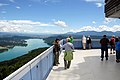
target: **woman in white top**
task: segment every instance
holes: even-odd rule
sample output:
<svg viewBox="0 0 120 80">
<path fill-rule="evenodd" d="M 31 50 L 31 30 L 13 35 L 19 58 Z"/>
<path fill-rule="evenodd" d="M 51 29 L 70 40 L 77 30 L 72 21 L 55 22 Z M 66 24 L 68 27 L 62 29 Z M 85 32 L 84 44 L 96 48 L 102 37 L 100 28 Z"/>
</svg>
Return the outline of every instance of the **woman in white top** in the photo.
<svg viewBox="0 0 120 80">
<path fill-rule="evenodd" d="M 83 49 L 86 49 L 86 38 L 83 34 L 82 41 Z"/>
</svg>

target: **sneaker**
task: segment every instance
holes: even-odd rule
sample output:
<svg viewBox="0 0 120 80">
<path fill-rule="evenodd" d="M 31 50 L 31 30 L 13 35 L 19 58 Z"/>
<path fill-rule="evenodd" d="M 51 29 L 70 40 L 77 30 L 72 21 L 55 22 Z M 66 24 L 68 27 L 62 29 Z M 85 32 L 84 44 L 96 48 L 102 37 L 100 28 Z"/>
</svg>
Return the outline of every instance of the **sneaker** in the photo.
<svg viewBox="0 0 120 80">
<path fill-rule="evenodd" d="M 115 61 L 118 63 L 120 62 L 119 60 L 118 60 Z"/>
<path fill-rule="evenodd" d="M 103 61 L 103 58 L 101 58 L 101 61 Z"/>
<path fill-rule="evenodd" d="M 115 54 L 115 52 L 112 53 Z"/>
<path fill-rule="evenodd" d="M 108 60 L 108 58 L 105 59 Z"/>
<path fill-rule="evenodd" d="M 69 69 L 69 67 L 66 68 Z"/>
<path fill-rule="evenodd" d="M 65 67 L 64 69 L 66 70 L 68 68 Z"/>
<path fill-rule="evenodd" d="M 58 64 L 53 65 L 56 66 L 58 66 Z"/>
</svg>

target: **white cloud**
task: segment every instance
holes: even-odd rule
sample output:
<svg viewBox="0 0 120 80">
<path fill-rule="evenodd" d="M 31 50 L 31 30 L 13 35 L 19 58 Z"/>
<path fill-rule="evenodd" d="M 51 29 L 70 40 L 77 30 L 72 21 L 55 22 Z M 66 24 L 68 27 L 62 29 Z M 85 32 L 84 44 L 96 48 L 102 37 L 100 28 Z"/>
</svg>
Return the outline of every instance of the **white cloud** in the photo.
<svg viewBox="0 0 120 80">
<path fill-rule="evenodd" d="M 9 1 L 14 3 L 16 1 L 14 0 L 9 0 Z"/>
<path fill-rule="evenodd" d="M 53 25 L 46 24 L 39 22 L 34 22 L 30 20 L 0 20 L 0 27 L 1 25 L 4 26 L 30 26 L 28 25 L 35 26 L 51 26 Z"/>
<path fill-rule="evenodd" d="M 98 6 L 96 7 L 102 7 L 104 5 L 101 3 L 94 3 Z"/>
<path fill-rule="evenodd" d="M 113 32 L 120 31 L 120 25 L 114 25 L 113 27 L 109 27 L 105 25 L 102 25 L 98 27 L 86 26 L 85 26 L 76 30 L 74 29 L 73 31 L 73 29 L 69 31 L 74 32 L 89 31 L 95 31 L 99 32 L 104 31 L 112 31 Z"/>
<path fill-rule="evenodd" d="M 16 7 L 17 9 L 21 9 L 21 7 L 17 6 Z"/>
<path fill-rule="evenodd" d="M 29 4 L 28 7 L 31 7 L 33 5 Z"/>
<path fill-rule="evenodd" d="M 101 7 L 103 6 L 104 2 L 104 0 L 85 0 L 86 2 L 90 2 L 95 4 L 96 6 L 100 8 Z"/>
<path fill-rule="evenodd" d="M 0 7 L 10 5 L 8 4 L 0 3 Z"/>
<path fill-rule="evenodd" d="M 68 26 L 65 22 L 58 20 L 59 21 L 55 21 L 53 24 L 60 27 L 67 27 Z"/>
<path fill-rule="evenodd" d="M 115 22 L 116 20 L 117 19 L 109 18 L 105 18 L 104 22 L 102 23 L 107 24 L 111 22 Z"/>
<path fill-rule="evenodd" d="M 96 21 L 92 21 L 93 24 L 96 24 Z"/>
<path fill-rule="evenodd" d="M 8 12 L 4 11 L 1 11 L 2 14 L 3 12 L 3 14 Z"/>
<path fill-rule="evenodd" d="M 102 2 L 104 0 L 84 0 L 87 2 Z"/>
<path fill-rule="evenodd" d="M 46 4 L 51 3 L 58 3 L 62 0 L 32 0 L 30 1 L 42 3 L 46 5 Z"/>
<path fill-rule="evenodd" d="M 41 29 L 38 27 L 43 26 L 41 27 L 46 26 L 53 26 L 49 24 L 45 24 L 40 22 L 34 22 L 30 20 L 0 20 L 0 31 L 5 32 L 23 32 L 32 33 L 30 32 L 34 33 L 38 33 L 43 32 L 39 30 Z"/>
</svg>

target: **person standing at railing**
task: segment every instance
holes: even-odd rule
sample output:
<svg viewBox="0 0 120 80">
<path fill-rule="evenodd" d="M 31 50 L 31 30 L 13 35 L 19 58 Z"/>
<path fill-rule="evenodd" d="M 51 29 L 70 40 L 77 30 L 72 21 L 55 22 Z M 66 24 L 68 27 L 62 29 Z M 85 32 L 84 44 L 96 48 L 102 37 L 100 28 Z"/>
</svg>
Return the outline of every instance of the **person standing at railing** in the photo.
<svg viewBox="0 0 120 80">
<path fill-rule="evenodd" d="M 110 40 L 110 54 L 113 54 L 111 53 L 115 54 L 115 36 L 113 34 Z"/>
<path fill-rule="evenodd" d="M 105 56 L 107 61 L 108 59 L 108 49 L 109 39 L 105 36 L 107 35 L 103 35 L 103 37 L 100 41 L 101 47 L 101 61 L 103 61 L 104 57 L 104 50 L 105 52 Z"/>
<path fill-rule="evenodd" d="M 83 48 L 85 51 L 86 47 L 86 38 L 83 34 L 82 41 Z"/>
<path fill-rule="evenodd" d="M 89 35 L 87 38 L 87 40 L 88 48 L 91 49 L 91 39 Z"/>
<path fill-rule="evenodd" d="M 118 41 L 116 43 L 116 48 L 115 46 L 116 50 L 116 62 L 119 63 L 120 61 L 120 39 L 118 39 Z"/>
<path fill-rule="evenodd" d="M 74 47 L 72 43 L 70 42 L 70 38 L 67 38 L 66 41 L 68 43 L 66 43 L 61 47 L 65 49 L 64 56 L 64 65 L 65 69 L 66 69 L 70 68 L 71 62 L 71 61 L 73 58 L 73 53 Z"/>
<path fill-rule="evenodd" d="M 70 42 L 73 43 L 73 37 L 71 35 L 67 38 L 70 38 Z"/>
<path fill-rule="evenodd" d="M 53 50 L 54 56 L 54 65 L 57 66 L 58 66 L 59 63 L 60 65 L 59 60 L 60 47 L 59 41 L 61 40 L 57 39 L 56 39 L 53 44 L 54 44 Z"/>
<path fill-rule="evenodd" d="M 119 40 L 119 37 L 117 35 L 115 38 L 115 42 L 116 44 Z"/>
</svg>

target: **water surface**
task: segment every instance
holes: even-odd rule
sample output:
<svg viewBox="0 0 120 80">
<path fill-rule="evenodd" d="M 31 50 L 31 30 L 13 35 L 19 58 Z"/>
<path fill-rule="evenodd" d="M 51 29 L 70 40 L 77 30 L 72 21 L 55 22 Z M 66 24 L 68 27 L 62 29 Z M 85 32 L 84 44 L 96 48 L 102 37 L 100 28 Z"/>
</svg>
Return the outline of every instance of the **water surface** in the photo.
<svg viewBox="0 0 120 80">
<path fill-rule="evenodd" d="M 29 39 L 27 40 L 26 40 L 28 45 L 26 47 L 24 46 L 16 46 L 13 48 L 8 50 L 8 51 L 0 53 L 0 62 L 3 61 L 12 59 L 22 55 L 26 54 L 30 51 L 34 49 L 45 47 L 49 47 L 49 45 L 45 43 L 44 43 L 43 39 Z"/>
</svg>

